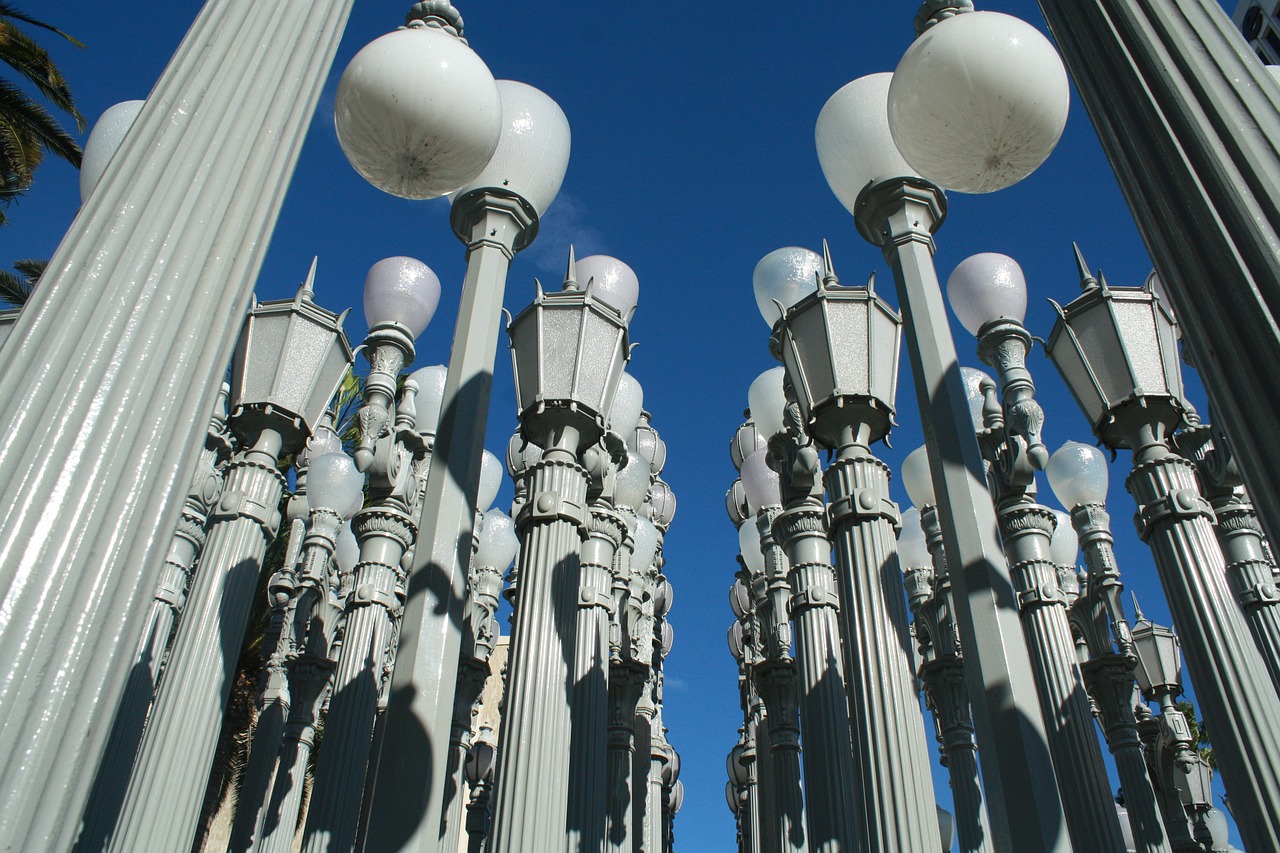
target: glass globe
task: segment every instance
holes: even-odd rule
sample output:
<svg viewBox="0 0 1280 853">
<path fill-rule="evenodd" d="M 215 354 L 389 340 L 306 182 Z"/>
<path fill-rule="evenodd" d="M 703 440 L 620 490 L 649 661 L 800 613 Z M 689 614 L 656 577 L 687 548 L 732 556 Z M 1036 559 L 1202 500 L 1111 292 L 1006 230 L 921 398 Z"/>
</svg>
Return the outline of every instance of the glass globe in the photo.
<svg viewBox="0 0 1280 853">
<path fill-rule="evenodd" d="M 454 200 L 476 189 L 495 188 L 514 193 L 526 201 L 539 216 L 543 215 L 558 193 L 568 164 L 571 134 L 567 118 L 557 103 L 538 89 L 516 81 L 500 80 L 495 83 L 501 100 L 502 118 L 501 138 L 491 158 L 479 174 L 451 195 Z"/>
<path fill-rule="evenodd" d="M 361 496 L 364 483 L 364 475 L 356 469 L 354 462 L 346 454 L 338 452 L 321 455 L 311 460 L 308 469 L 307 483 L 308 501 L 313 510 L 327 509 L 341 516 L 354 515 L 354 510 L 348 512 Z"/>
<path fill-rule="evenodd" d="M 1056 49 L 1036 28 L 1016 18 L 995 12 L 972 12 L 945 19 L 926 30 L 906 51 L 895 70 L 888 94 L 888 122 L 893 138 L 906 161 L 923 177 L 946 189 L 969 193 L 986 193 L 1012 186 L 1033 172 L 1052 152 L 1064 130 L 1069 104 L 1068 78 Z"/>
<path fill-rule="evenodd" d="M 736 617 L 740 620 L 745 618 L 751 607 L 750 593 L 740 577 L 735 579 L 730 591 L 729 599 L 731 609 Z"/>
<path fill-rule="evenodd" d="M 888 122 L 887 101 L 893 74 L 885 72 L 861 77 L 845 85 L 826 102 L 818 118 L 815 130 L 815 141 L 820 166 L 832 191 L 849 212 L 856 215 L 856 202 L 859 195 L 867 186 L 892 178 L 913 177 L 918 174 L 902 156 L 891 135 Z"/>
<path fill-rule="evenodd" d="M 308 458 L 317 458 L 324 455 L 334 453 L 341 453 L 343 449 L 341 440 L 337 433 L 326 426 L 320 425 L 306 442 L 306 451 Z"/>
<path fill-rule="evenodd" d="M 354 169 L 372 185 L 393 195 L 411 199 L 437 198 L 452 192 L 476 178 L 495 155 L 504 126 L 503 106 L 495 80 L 485 63 L 460 39 L 433 27 L 402 29 L 380 37 L 361 50 L 343 72 L 334 101 L 335 125 L 340 146 Z"/>
<path fill-rule="evenodd" d="M 406 327 L 414 339 L 422 334 L 433 316 L 439 302 L 441 287 L 438 277 L 425 263 L 410 257 L 397 256 L 383 259 L 372 266 L 367 274 L 364 287 L 364 311 L 367 324 L 372 328 L 383 323 L 394 322 Z"/>
<path fill-rule="evenodd" d="M 1057 520 L 1057 525 L 1050 541 L 1050 558 L 1057 566 L 1077 566 L 1079 551 L 1078 537 L 1069 514 L 1058 510 L 1052 510 Z"/>
<path fill-rule="evenodd" d="M 615 488 L 614 505 L 636 511 L 640 509 L 648 497 L 651 479 L 651 471 L 647 462 L 637 454 L 628 450 L 626 465 L 618 470 Z"/>
<path fill-rule="evenodd" d="M 753 421 L 765 440 L 783 430 L 784 416 L 786 401 L 783 383 L 785 376 L 785 367 L 779 366 L 770 369 L 759 375 L 752 383 L 748 391 L 748 403 Z"/>
<path fill-rule="evenodd" d="M 626 436 L 634 434 L 640 420 L 643 409 L 643 390 L 641 384 L 625 370 L 621 375 L 607 419 L 610 429 L 619 435 Z"/>
<path fill-rule="evenodd" d="M 519 551 L 519 540 L 515 530 L 514 521 L 503 511 L 495 508 L 485 512 L 478 537 L 478 545 L 473 561 L 475 565 L 502 571 L 512 564 Z"/>
<path fill-rule="evenodd" d="M 350 574 L 359 561 L 360 550 L 357 538 L 352 530 L 349 522 L 344 522 L 340 527 L 335 540 L 334 560 L 341 574 Z"/>
<path fill-rule="evenodd" d="M 964 260 L 952 272 L 947 283 L 947 297 L 953 310 L 966 330 L 976 336 L 984 325 L 1002 319 L 1023 323 L 1027 306 L 1027 289 L 1023 271 L 1014 259 L 1000 253 L 978 253 Z"/>
<path fill-rule="evenodd" d="M 131 100 L 115 104 L 107 109 L 96 122 L 83 149 L 79 182 L 80 196 L 83 204 L 100 181 L 110 163 L 145 104 L 144 100 Z"/>
<path fill-rule="evenodd" d="M 769 468 L 767 462 L 767 451 L 762 450 L 753 454 L 744 461 L 741 473 L 741 478 L 747 493 L 749 511 L 753 514 L 758 513 L 762 508 L 781 506 L 780 481 L 778 473 Z"/>
<path fill-rule="evenodd" d="M 921 446 L 906 456 L 901 467 L 901 473 L 903 484 L 913 504 L 918 507 L 936 505 L 936 500 L 926 447 Z"/>
<path fill-rule="evenodd" d="M 1108 485 L 1108 466 L 1105 456 L 1098 448 L 1075 441 L 1068 441 L 1051 456 L 1045 470 L 1052 490 L 1062 506 L 1071 509 L 1084 504 L 1105 504 Z"/>
<path fill-rule="evenodd" d="M 802 247 L 785 247 L 770 252 L 757 263 L 753 275 L 753 289 L 758 308 L 766 323 L 772 328 L 779 320 L 782 313 L 817 288 L 817 280 L 823 269 L 823 258 L 816 253 Z"/>
<path fill-rule="evenodd" d="M 742 463 L 746 457 L 759 450 L 767 448 L 767 440 L 756 423 L 752 420 L 743 424 L 737 429 L 733 438 L 730 443 L 730 456 L 736 470 L 740 471 Z"/>
<path fill-rule="evenodd" d="M 750 517 L 738 529 L 740 553 L 749 570 L 756 575 L 765 571 L 765 559 L 761 547 L 759 535 L 755 517 Z"/>
<path fill-rule="evenodd" d="M 637 274 L 625 263 L 608 255 L 591 255 L 578 260 L 575 265 L 575 276 L 580 288 L 585 290 L 590 282 L 593 294 L 616 311 L 624 318 L 628 318 L 638 304 L 639 284 Z"/>
<path fill-rule="evenodd" d="M 659 537 L 658 529 L 644 517 L 637 517 L 633 534 L 633 544 L 631 562 L 632 571 L 641 572 L 652 565 L 656 556 Z"/>
<path fill-rule="evenodd" d="M 912 507 L 902 512 L 900 531 L 898 535 L 897 546 L 900 568 L 904 570 L 932 566 L 932 558 L 928 549 L 927 539 L 923 529 L 920 509 Z"/>
<path fill-rule="evenodd" d="M 418 392 L 414 400 L 416 415 L 415 429 L 421 434 L 435 434 L 438 428 L 447 373 L 447 368 L 443 365 L 431 365 L 417 370 L 408 377 L 418 385 Z"/>
<path fill-rule="evenodd" d="M 503 481 L 503 464 L 491 451 L 485 450 L 482 454 L 477 504 L 477 509 L 482 512 L 489 509 L 493 505 Z"/>
<path fill-rule="evenodd" d="M 963 365 L 960 369 L 965 388 L 966 398 L 975 432 L 979 432 L 984 429 L 984 417 L 983 410 L 985 402 L 985 398 L 981 389 L 981 384 L 984 379 L 992 379 L 985 371 Z"/>
</svg>

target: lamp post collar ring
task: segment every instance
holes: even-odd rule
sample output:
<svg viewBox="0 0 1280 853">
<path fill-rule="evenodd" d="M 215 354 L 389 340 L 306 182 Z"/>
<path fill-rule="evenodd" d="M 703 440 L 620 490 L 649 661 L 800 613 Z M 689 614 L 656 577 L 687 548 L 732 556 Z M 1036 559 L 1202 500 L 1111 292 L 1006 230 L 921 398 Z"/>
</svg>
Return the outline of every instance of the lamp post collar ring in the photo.
<svg viewBox="0 0 1280 853">
<path fill-rule="evenodd" d="M 450 223 L 455 235 L 472 251 L 484 246 L 498 248 L 510 258 L 533 242 L 539 230 L 539 216 L 532 204 L 518 194 L 508 189 L 495 187 L 480 187 L 456 198 L 451 206 Z M 501 234 L 495 227 L 481 234 L 475 234 L 476 226 L 484 222 L 487 215 L 496 212 L 509 216 L 514 234 Z"/>
<path fill-rule="evenodd" d="M 930 238 L 942 224 L 946 217 L 947 203 L 943 189 L 921 177 L 903 176 L 869 184 L 859 194 L 855 203 L 855 224 L 860 234 L 872 244 L 883 247 L 890 242 Z M 920 206 L 922 215 L 908 235 L 894 235 L 889 232 L 889 218 L 910 203 Z"/>
</svg>

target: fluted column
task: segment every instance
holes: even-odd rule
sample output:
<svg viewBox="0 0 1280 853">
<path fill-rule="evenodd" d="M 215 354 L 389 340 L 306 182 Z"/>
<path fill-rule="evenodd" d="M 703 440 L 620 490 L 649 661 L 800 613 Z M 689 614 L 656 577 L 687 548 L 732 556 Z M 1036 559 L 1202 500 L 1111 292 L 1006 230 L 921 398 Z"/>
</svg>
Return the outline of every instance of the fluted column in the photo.
<svg viewBox="0 0 1280 853">
<path fill-rule="evenodd" d="M 238 454 L 228 467 L 223 494 L 213 517 L 202 560 L 147 729 L 111 848 L 116 851 L 175 850 L 189 846 L 194 833 L 266 546 L 275 533 L 281 517 L 277 507 L 286 481 L 275 465 L 281 445 L 280 434 L 264 429 L 252 449 Z"/>
<path fill-rule="evenodd" d="M 1049 541 L 1057 522 L 1051 510 L 1036 504 L 1020 489 L 1014 489 L 999 501 L 999 522 L 1035 680 L 1050 751 L 1072 844 L 1079 850 L 1122 851 L 1124 845 L 1083 682 L 1076 661 L 1076 653 L 1056 566 L 1049 557 Z"/>
<path fill-rule="evenodd" d="M 757 665 L 754 675 L 758 690 L 766 707 L 765 732 L 767 739 L 769 764 L 765 778 L 772 789 L 772 824 L 762 829 L 762 833 L 773 836 L 768 846 L 782 853 L 806 853 L 808 845 L 805 833 L 805 806 L 801 788 L 800 735 L 798 720 L 795 662 L 787 661 L 766 661 Z"/>
<path fill-rule="evenodd" d="M 1274 687 L 1280 693 L 1280 592 L 1277 588 L 1276 566 L 1267 554 L 1257 513 L 1242 486 L 1236 489 L 1210 490 L 1210 499 L 1216 518 L 1215 528 L 1226 565 L 1227 579 L 1244 615 Z"/>
<path fill-rule="evenodd" d="M 1129 426 L 1128 445 L 1134 448 L 1134 467 L 1125 484 L 1140 508 L 1136 519 L 1141 537 L 1152 549 L 1173 619 L 1178 629 L 1200 707 L 1213 739 L 1225 783 L 1246 848 L 1280 849 L 1280 810 L 1273 808 L 1280 799 L 1280 706 L 1265 666 L 1226 583 L 1225 562 L 1211 527 L 1212 510 L 1200 494 L 1193 464 L 1173 454 L 1153 425 L 1141 423 L 1138 412 Z"/>
<path fill-rule="evenodd" d="M 0 630 L 0 836 L 23 849 L 68 849 L 76 836 L 93 779 L 110 733 L 109 719 L 123 693 L 143 626 L 139 616 L 160 580 L 165 544 L 177 523 L 211 411 L 302 142 L 350 10 L 352 0 L 322 0 L 301 14 L 292 3 L 211 0 L 199 16 L 153 91 L 106 175 L 81 209 L 6 343 L 0 387 L 0 484 L 0 599 L 5 613 L 23 614 Z"/>
<path fill-rule="evenodd" d="M 606 769 L 607 823 L 604 849 L 609 853 L 633 853 L 636 835 L 632 772 L 637 749 L 635 723 L 638 705 L 645 682 L 644 671 L 637 667 L 623 664 L 612 666 L 608 687 L 609 703 L 607 757 Z"/>
<path fill-rule="evenodd" d="M 493 830 L 489 842 L 490 853 L 518 853 L 531 850 L 550 851 L 563 847 L 567 813 L 570 727 L 569 683 L 580 576 L 579 549 L 586 530 L 586 471 L 576 462 L 577 430 L 567 426 L 560 429 L 531 473 L 530 500 L 521 514 L 522 539 L 519 566 L 519 601 L 512 633 L 508 686 L 495 781 Z"/>
<path fill-rule="evenodd" d="M 566 848 L 570 853 L 600 853 L 605 839 L 608 790 L 606 763 L 609 746 L 609 690 L 610 651 L 609 630 L 614 602 L 611 592 L 614 558 L 627 533 L 623 518 L 603 502 L 597 501 L 590 508 L 589 534 L 581 549 L 581 586 L 579 592 L 571 699 L 572 742 L 570 749 L 569 797 Z"/>
<path fill-rule="evenodd" d="M 856 785 L 848 809 L 858 813 L 862 849 L 868 852 L 940 849 L 928 748 L 912 675 L 905 600 L 893 534 L 899 516 L 888 490 L 890 473 L 888 467 L 848 435 L 826 475 L 836 565 L 839 572 L 840 616 L 845 672 L 851 711 Z"/>
</svg>

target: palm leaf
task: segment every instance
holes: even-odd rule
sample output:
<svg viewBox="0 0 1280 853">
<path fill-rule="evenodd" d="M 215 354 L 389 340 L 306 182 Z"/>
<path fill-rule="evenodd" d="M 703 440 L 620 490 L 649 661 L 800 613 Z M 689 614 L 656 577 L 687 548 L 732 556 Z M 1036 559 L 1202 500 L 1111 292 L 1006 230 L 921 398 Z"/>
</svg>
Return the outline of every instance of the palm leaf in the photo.
<svg viewBox="0 0 1280 853">
<path fill-rule="evenodd" d="M 87 123 L 76 107 L 68 84 L 46 50 L 33 40 L 7 22 L 0 20 L 0 59 L 22 75 L 38 88 L 42 95 L 58 108 L 71 115 L 75 120 L 79 129 L 84 130 Z"/>
<path fill-rule="evenodd" d="M 0 301 L 19 308 L 28 301 L 38 283 L 40 277 L 47 265 L 47 262 L 30 259 L 24 259 L 14 263 L 17 274 L 7 270 L 0 270 Z"/>
<path fill-rule="evenodd" d="M 0 153 L 13 157 L 15 150 L 20 152 L 21 159 L 12 164 L 7 164 L 8 172 L 2 176 L 7 186 L 10 182 L 10 175 L 26 176 L 25 185 L 30 186 L 30 173 L 38 162 L 30 163 L 32 146 L 49 151 L 78 167 L 81 161 L 82 153 L 80 146 L 43 107 L 8 81 L 0 80 L 0 133 L 8 137 L 10 142 L 0 141 Z"/>
<path fill-rule="evenodd" d="M 0 17 L 12 18 L 54 33 L 65 39 L 77 47 L 84 48 L 84 44 L 75 38 L 52 25 L 31 17 L 22 12 L 10 4 L 0 0 Z"/>
</svg>

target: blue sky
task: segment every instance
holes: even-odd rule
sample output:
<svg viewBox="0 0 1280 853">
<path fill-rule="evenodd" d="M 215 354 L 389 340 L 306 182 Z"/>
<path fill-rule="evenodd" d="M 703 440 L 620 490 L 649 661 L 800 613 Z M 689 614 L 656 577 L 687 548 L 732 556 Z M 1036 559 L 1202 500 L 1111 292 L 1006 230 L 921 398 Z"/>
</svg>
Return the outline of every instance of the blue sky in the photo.
<svg viewBox="0 0 1280 853">
<path fill-rule="evenodd" d="M 724 802 L 724 757 L 740 724 L 734 664 L 724 643 L 737 537 L 724 511 L 723 493 L 736 476 L 727 452 L 753 377 L 774 365 L 751 289 L 751 272 L 762 255 L 787 244 L 819 249 L 825 237 L 845 284 L 879 272 L 881 293 L 896 304 L 889 272 L 878 250 L 863 241 L 823 180 L 813 145 L 813 125 L 825 100 L 849 79 L 893 68 L 911 39 L 915 2 L 751 4 L 712 0 L 689 4 L 460 2 L 467 38 L 496 75 L 542 88 L 562 106 L 573 129 L 573 151 L 563 188 L 544 218 L 537 242 L 515 259 L 505 304 L 514 314 L 532 300 L 534 276 L 555 287 L 571 242 L 579 255 L 610 253 L 629 263 L 641 280 L 640 304 L 630 330 L 637 347 L 631 369 L 670 451 L 665 475 L 680 504 L 666 544 L 667 573 L 675 588 L 675 647 L 668 664 L 666 722 L 682 757 L 687 799 L 676 824 L 677 842 L 685 851 L 733 850 L 733 821 Z M 419 342 L 419 366 L 446 361 L 464 269 L 463 248 L 448 228 L 446 203 L 397 200 L 365 184 L 345 162 L 333 130 L 333 97 L 340 72 L 357 49 L 401 23 L 408 1 L 365 0 L 356 6 L 310 132 L 256 291 L 263 300 L 291 295 L 318 254 L 317 300 L 336 311 L 352 305 L 347 331 L 356 343 L 364 334 L 360 292 L 367 268 L 386 255 L 412 255 L 432 266 L 444 285 L 438 314 Z M 1140 285 L 1152 267 L 1075 93 L 1066 132 L 1050 161 L 1021 185 L 987 196 L 951 195 L 949 218 L 938 234 L 937 266 L 943 280 L 962 259 L 981 250 L 1007 253 L 1021 262 L 1031 291 L 1027 327 L 1047 337 L 1054 318 L 1046 297 L 1067 301 L 1079 291 L 1070 242 L 1079 241 L 1091 265 L 1103 268 L 1113 285 Z M 195 4 L 137 0 L 124 4 L 27 0 L 21 9 L 58 25 L 86 43 L 84 51 L 43 38 L 66 73 L 81 109 L 91 121 L 116 101 L 145 97 L 192 20 Z M 77 175 L 52 159 L 41 168 L 31 194 L 6 212 L 11 223 L 0 233 L 0 264 L 52 254 L 78 207 Z M 1129 523 L 1134 505 L 1122 487 L 1128 454 L 1113 467 L 1111 509 L 1125 582 L 1138 593 L 1149 618 L 1169 621 L 1150 557 Z M 1046 442 L 1052 449 L 1069 439 L 1091 441 L 1088 427 L 1049 361 L 1039 349 L 1028 359 L 1047 415 Z M 500 455 L 516 423 L 509 357 L 500 351 L 487 442 Z M 895 467 L 922 440 L 904 353 L 893 446 L 881 455 Z M 1044 27 L 1032 0 L 981 3 Z M 952 322 L 962 362 L 979 367 L 969 334 Z M 1188 367 L 1192 401 L 1203 405 L 1203 394 Z M 939 801 L 949 803 L 944 776 L 937 775 Z M 896 480 L 893 494 L 905 508 L 907 497 Z"/>
</svg>

